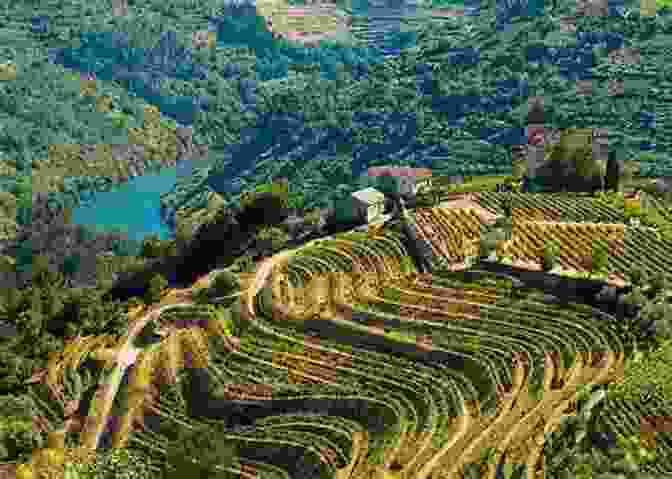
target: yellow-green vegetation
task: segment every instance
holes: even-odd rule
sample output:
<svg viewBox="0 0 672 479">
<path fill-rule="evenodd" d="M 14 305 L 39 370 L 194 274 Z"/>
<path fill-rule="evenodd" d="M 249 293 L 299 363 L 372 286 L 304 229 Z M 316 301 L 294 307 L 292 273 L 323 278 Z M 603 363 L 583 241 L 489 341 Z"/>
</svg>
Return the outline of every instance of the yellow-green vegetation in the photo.
<svg viewBox="0 0 672 479">
<path fill-rule="evenodd" d="M 282 229 L 278 227 L 264 227 L 256 234 L 257 241 L 268 242 L 271 250 L 274 253 L 278 252 L 284 248 L 289 239 L 288 234 Z"/>
<path fill-rule="evenodd" d="M 80 144 L 53 144 L 48 146 L 48 158 L 44 161 L 38 162 L 39 168 L 33 172 L 31 178 L 34 191 L 53 192 L 62 188 L 64 178 L 76 176 L 110 177 L 118 180 L 128 176 L 128 164 L 120 163 L 118 158 L 114 158 L 111 144 L 96 144 L 93 157 L 84 154 Z M 173 164 L 177 155 L 175 123 L 161 119 L 158 109 L 152 106 L 146 106 L 144 120 L 141 127 L 128 127 L 128 136 L 129 144 L 141 145 L 144 149 L 144 158 L 156 165 Z M 101 114 L 106 114 L 121 128 L 125 128 L 130 124 L 129 116 L 114 109 L 112 99 L 109 95 L 102 95 L 96 98 L 96 107 Z"/>
<path fill-rule="evenodd" d="M 637 354 L 626 362 L 624 378 L 609 387 L 610 395 L 621 398 L 638 401 L 643 390 L 652 389 L 660 400 L 672 400 L 672 340 L 666 340 L 652 352 L 645 354 Z"/>
<path fill-rule="evenodd" d="M 262 194 L 269 193 L 284 199 L 287 200 L 289 191 L 287 183 L 279 181 L 275 182 L 259 184 L 253 189 L 255 190 L 243 192 L 240 197 L 240 205 L 242 209 L 253 203 L 257 195 Z"/>
<path fill-rule="evenodd" d="M 175 228 L 176 240 L 184 242 L 189 241 L 192 237 L 194 232 L 203 224 L 214 221 L 217 214 L 225 204 L 223 198 L 218 194 L 214 192 L 209 192 L 207 196 L 207 206 L 204 208 L 179 208 L 175 213 Z"/>
<path fill-rule="evenodd" d="M 412 333 L 404 331 L 391 330 L 385 332 L 385 336 L 390 339 L 401 342 L 408 343 L 416 343 L 416 335 Z"/>
<path fill-rule="evenodd" d="M 457 193 L 463 193 L 487 191 L 495 191 L 497 183 L 498 184 L 504 183 L 508 176 L 479 176 L 475 177 L 466 177 L 464 184 L 445 185 L 443 189 L 447 188 L 447 191 Z"/>
<path fill-rule="evenodd" d="M 145 263 L 144 259 L 130 255 L 98 255 L 96 258 L 96 273 L 98 284 L 111 284 L 114 280 L 116 274 L 134 269 L 141 269 Z"/>
<path fill-rule="evenodd" d="M 17 229 L 16 219 L 17 209 L 17 200 L 15 196 L 7 192 L 0 192 L 0 239 L 7 240 L 12 238 L 16 235 Z"/>
<path fill-rule="evenodd" d="M 567 161 L 571 163 L 580 177 L 585 178 L 596 176 L 604 177 L 606 166 L 606 162 L 593 156 L 592 142 L 593 134 L 593 129 L 585 128 L 581 129 L 577 128 L 569 128 L 561 131 L 560 141 L 556 144 L 545 145 L 545 160 L 556 161 Z"/>
<path fill-rule="evenodd" d="M 0 64 L 0 81 L 10 81 L 16 79 L 17 73 L 16 65 L 10 62 L 5 62 L 7 63 Z"/>
</svg>

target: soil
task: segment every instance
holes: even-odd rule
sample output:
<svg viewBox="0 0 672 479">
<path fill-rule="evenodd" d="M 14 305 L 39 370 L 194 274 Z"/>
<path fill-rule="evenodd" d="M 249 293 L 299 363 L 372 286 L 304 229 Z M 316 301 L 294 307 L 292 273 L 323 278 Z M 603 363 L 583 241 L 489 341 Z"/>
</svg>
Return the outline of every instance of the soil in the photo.
<svg viewBox="0 0 672 479">
<path fill-rule="evenodd" d="M 17 465 L 15 464 L 0 464 L 0 479 L 10 479 L 16 477 L 16 473 Z"/>
<path fill-rule="evenodd" d="M 494 222 L 496 218 L 496 215 L 484 208 L 474 200 L 473 196 L 469 194 L 465 194 L 461 199 L 452 200 L 441 202 L 439 205 L 440 208 L 451 209 L 463 209 L 468 208 L 475 209 L 478 214 L 488 223 Z"/>
<path fill-rule="evenodd" d="M 349 35 L 349 19 L 339 15 L 335 6 L 327 6 L 317 5 L 287 6 L 286 17 L 307 17 L 311 15 L 318 17 L 331 16 L 335 20 L 336 28 L 332 30 L 315 33 L 303 31 L 294 31 L 283 29 L 274 28 L 271 18 L 267 18 L 267 28 L 276 36 L 300 43 L 306 46 L 317 46 L 320 40 Z"/>
</svg>

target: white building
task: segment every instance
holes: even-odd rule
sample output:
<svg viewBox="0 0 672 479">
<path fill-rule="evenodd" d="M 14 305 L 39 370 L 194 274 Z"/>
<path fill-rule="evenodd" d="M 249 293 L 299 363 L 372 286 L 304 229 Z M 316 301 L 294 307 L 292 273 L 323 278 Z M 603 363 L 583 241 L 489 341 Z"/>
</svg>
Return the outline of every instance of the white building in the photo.
<svg viewBox="0 0 672 479">
<path fill-rule="evenodd" d="M 355 192 L 351 194 L 353 213 L 360 219 L 366 222 L 370 222 L 379 217 L 384 213 L 385 198 L 384 194 L 374 188 L 367 188 Z"/>
<path fill-rule="evenodd" d="M 363 222 L 368 223 L 380 217 L 384 212 L 385 202 L 385 198 L 384 194 L 374 188 L 370 187 L 354 192 L 348 197 L 336 202 L 336 214 L 339 221 L 346 222 Z"/>
</svg>

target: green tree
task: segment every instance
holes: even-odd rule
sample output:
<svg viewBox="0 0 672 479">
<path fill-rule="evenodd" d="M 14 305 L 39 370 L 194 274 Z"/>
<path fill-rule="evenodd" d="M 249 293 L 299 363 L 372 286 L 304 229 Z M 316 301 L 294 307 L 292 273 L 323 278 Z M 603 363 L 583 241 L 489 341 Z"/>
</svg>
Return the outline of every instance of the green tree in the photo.
<svg viewBox="0 0 672 479">
<path fill-rule="evenodd" d="M 306 212 L 303 217 L 304 220 L 307 224 L 315 226 L 320 222 L 321 217 L 320 210 L 318 209 L 314 209 Z"/>
<path fill-rule="evenodd" d="M 495 251 L 496 247 L 496 239 L 487 234 L 480 238 L 479 245 L 479 258 L 484 259 L 489 258 L 491 254 Z"/>
<path fill-rule="evenodd" d="M 398 190 L 398 178 L 387 171 L 383 171 L 376 179 L 376 189 L 388 195 L 393 195 L 397 194 Z"/>
<path fill-rule="evenodd" d="M 16 260 L 9 256 L 4 255 L 0 255 L 0 273 L 5 274 L 9 274 L 13 273 L 16 269 Z"/>
<path fill-rule="evenodd" d="M 607 245 L 602 241 L 593 241 L 591 255 L 590 259 L 589 276 L 591 276 L 595 274 L 606 273 L 609 265 L 609 257 Z"/>
<path fill-rule="evenodd" d="M 151 235 L 143 239 L 142 244 L 141 252 L 141 256 L 145 258 L 158 258 L 162 256 L 162 251 L 161 242 L 157 235 Z"/>
<path fill-rule="evenodd" d="M 541 260 L 542 270 L 546 272 L 551 271 L 557 264 L 559 259 L 560 253 L 560 244 L 555 240 L 546 241 L 543 247 Z"/>
<path fill-rule="evenodd" d="M 27 460 L 30 456 L 35 448 L 43 446 L 44 438 L 36 429 L 33 422 L 33 418 L 29 415 L 16 415 L 15 413 L 10 415 L 4 415 L 0 417 L 0 461 L 5 462 L 10 462 L 21 460 Z"/>
<path fill-rule="evenodd" d="M 147 289 L 145 293 L 144 298 L 146 304 L 153 304 L 158 303 L 161 299 L 162 293 L 168 287 L 168 282 L 164 276 L 160 274 L 154 274 L 150 280 Z"/>
<path fill-rule="evenodd" d="M 544 184 L 552 183 L 556 189 L 560 187 L 567 189 L 571 188 L 574 182 L 578 180 L 585 184 L 595 177 L 599 176 L 602 191 L 604 189 L 604 165 L 597 159 L 593 157 L 592 142 L 592 129 L 567 129 L 561 132 L 560 140 L 557 144 L 546 147 L 546 157 L 549 177 L 544 180 Z"/>
<path fill-rule="evenodd" d="M 81 266 L 81 256 L 78 254 L 73 254 L 65 257 L 61 266 L 61 271 L 68 286 L 71 285 L 72 278 L 79 270 Z"/>
<path fill-rule="evenodd" d="M 156 477 L 147 460 L 143 455 L 128 449 L 111 449 L 109 450 L 97 451 L 94 463 L 78 463 L 74 466 L 78 477 L 82 479 L 148 479 Z"/>
<path fill-rule="evenodd" d="M 653 321 L 655 325 L 656 337 L 661 340 L 669 338 L 672 331 L 672 305 L 660 302 L 654 303 L 647 303 L 641 311 L 640 315 L 642 319 Z"/>
<path fill-rule="evenodd" d="M 185 428 L 180 428 L 176 439 L 170 443 L 167 451 L 165 468 L 163 472 L 163 479 L 182 479 L 186 477 L 200 477 L 228 479 L 234 476 L 222 469 L 233 466 L 237 451 L 234 442 L 224 440 L 221 436 L 222 432 L 211 426 L 204 426 L 193 430 Z"/>
<path fill-rule="evenodd" d="M 633 265 L 630 269 L 628 273 L 628 279 L 634 287 L 639 287 L 643 286 L 646 276 L 645 271 L 643 267 L 639 265 Z"/>
<path fill-rule="evenodd" d="M 162 248 L 162 257 L 173 257 L 177 256 L 178 252 L 178 246 L 177 241 L 173 240 L 168 240 L 163 243 Z"/>
<path fill-rule="evenodd" d="M 193 227 L 191 223 L 185 220 L 181 220 L 177 222 L 175 230 L 175 237 L 178 248 L 184 248 L 190 243 L 193 238 Z"/>
<path fill-rule="evenodd" d="M 49 284 L 50 274 L 48 256 L 40 254 L 33 257 L 32 270 L 32 279 L 35 284 Z"/>
<path fill-rule="evenodd" d="M 648 288 L 647 292 L 649 297 L 653 298 L 667 290 L 669 286 L 669 279 L 668 274 L 660 270 L 651 276 L 648 282 Z"/>
<path fill-rule="evenodd" d="M 240 272 L 253 272 L 255 267 L 255 262 L 252 256 L 248 254 L 244 254 L 234 260 L 234 267 Z"/>
<path fill-rule="evenodd" d="M 264 227 L 257 234 L 257 239 L 270 245 L 270 249 L 273 254 L 283 249 L 289 240 L 287 233 L 280 228 L 276 227 Z"/>
<path fill-rule="evenodd" d="M 215 277 L 211 285 L 212 292 L 218 296 L 225 296 L 230 295 L 239 290 L 240 286 L 238 278 L 236 274 L 228 270 L 220 273 Z"/>
</svg>

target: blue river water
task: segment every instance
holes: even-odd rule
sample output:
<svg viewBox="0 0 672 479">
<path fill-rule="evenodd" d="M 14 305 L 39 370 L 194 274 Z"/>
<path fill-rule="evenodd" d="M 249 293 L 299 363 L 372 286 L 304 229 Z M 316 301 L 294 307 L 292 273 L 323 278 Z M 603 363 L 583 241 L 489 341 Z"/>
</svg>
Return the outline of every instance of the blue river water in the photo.
<svg viewBox="0 0 672 479">
<path fill-rule="evenodd" d="M 175 184 L 179 175 L 189 174 L 188 170 L 190 165 L 186 162 L 173 167 L 165 167 L 160 170 L 136 177 L 108 191 L 96 193 L 73 210 L 72 220 L 75 224 L 89 226 L 102 233 L 119 232 L 128 233 L 129 239 L 140 241 L 146 236 L 155 235 L 162 239 L 172 239 L 172 232 L 168 225 L 163 222 L 160 215 L 160 201 L 161 195 L 171 190 Z"/>
</svg>

